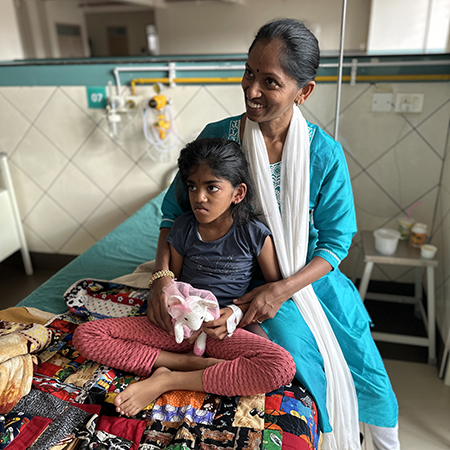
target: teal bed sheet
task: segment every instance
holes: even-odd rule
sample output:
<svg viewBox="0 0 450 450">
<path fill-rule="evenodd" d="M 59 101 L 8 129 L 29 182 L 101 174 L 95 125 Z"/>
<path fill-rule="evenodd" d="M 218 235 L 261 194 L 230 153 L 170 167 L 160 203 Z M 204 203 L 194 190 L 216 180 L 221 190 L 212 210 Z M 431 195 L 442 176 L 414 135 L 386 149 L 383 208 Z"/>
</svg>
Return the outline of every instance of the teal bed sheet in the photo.
<svg viewBox="0 0 450 450">
<path fill-rule="evenodd" d="M 28 296 L 16 306 L 24 306 L 33 307 L 56 314 L 65 313 L 68 309 L 63 298 L 64 292 L 76 281 L 87 278 L 110 280 L 126 274 L 132 273 L 139 264 L 155 259 L 161 216 L 161 205 L 166 191 L 164 191 L 146 204 L 139 210 L 82 254 L 76 258 Z"/>
</svg>

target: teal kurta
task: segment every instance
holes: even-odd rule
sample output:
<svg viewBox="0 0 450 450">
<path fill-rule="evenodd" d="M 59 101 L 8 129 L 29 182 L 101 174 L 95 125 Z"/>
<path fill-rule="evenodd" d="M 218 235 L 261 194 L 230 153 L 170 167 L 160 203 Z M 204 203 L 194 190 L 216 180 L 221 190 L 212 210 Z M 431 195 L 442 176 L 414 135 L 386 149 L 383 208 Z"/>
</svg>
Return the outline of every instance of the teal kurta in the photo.
<svg viewBox="0 0 450 450">
<path fill-rule="evenodd" d="M 370 318 L 353 283 L 339 271 L 338 265 L 347 254 L 352 238 L 357 231 L 351 184 L 345 159 L 341 146 L 317 126 L 308 123 L 310 143 L 310 229 L 307 262 L 314 256 L 320 256 L 331 264 L 333 270 L 325 276 L 313 283 L 314 290 L 322 305 L 352 373 L 358 398 L 359 421 L 383 427 L 395 427 L 398 417 L 398 405 L 380 355 L 370 333 Z M 265 321 L 262 325 L 270 339 L 287 349 L 294 358 L 297 368 L 296 376 L 308 389 L 315 399 L 319 409 L 321 427 L 324 432 L 330 431 L 326 407 L 326 380 L 323 367 L 323 361 L 314 338 L 293 301 L 286 301 L 274 318 Z M 198 138 L 217 137 L 240 141 L 239 134 L 241 116 L 236 116 L 206 126 Z M 163 217 L 161 227 L 171 227 L 175 219 L 183 213 L 175 198 L 175 181 L 167 193 L 162 206 Z M 279 172 L 276 165 L 271 165 L 275 191 L 279 188 Z"/>
</svg>

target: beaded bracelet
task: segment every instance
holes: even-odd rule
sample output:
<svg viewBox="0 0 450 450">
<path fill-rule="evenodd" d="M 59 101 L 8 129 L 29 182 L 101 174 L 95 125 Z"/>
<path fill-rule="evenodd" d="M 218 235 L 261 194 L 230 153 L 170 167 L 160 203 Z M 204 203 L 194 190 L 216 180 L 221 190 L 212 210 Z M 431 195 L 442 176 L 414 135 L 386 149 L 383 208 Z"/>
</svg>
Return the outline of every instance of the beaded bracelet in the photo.
<svg viewBox="0 0 450 450">
<path fill-rule="evenodd" d="M 150 289 L 154 281 L 160 278 L 168 276 L 172 277 L 173 279 L 175 278 L 175 274 L 172 271 L 168 270 L 161 270 L 154 273 L 153 274 L 150 278 L 148 282 L 148 285 Z"/>
</svg>

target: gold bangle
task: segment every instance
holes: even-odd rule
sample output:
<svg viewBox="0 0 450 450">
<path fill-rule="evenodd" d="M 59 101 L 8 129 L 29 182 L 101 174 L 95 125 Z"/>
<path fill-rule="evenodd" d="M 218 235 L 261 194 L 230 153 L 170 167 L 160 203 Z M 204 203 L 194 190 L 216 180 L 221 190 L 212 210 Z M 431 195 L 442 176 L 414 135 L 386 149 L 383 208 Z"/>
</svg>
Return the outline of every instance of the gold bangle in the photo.
<svg viewBox="0 0 450 450">
<path fill-rule="evenodd" d="M 148 286 L 150 289 L 154 281 L 160 278 L 168 276 L 173 277 L 171 278 L 175 279 L 175 275 L 172 271 L 168 270 L 161 270 L 154 273 L 153 274 L 150 278 L 148 282 Z"/>
</svg>

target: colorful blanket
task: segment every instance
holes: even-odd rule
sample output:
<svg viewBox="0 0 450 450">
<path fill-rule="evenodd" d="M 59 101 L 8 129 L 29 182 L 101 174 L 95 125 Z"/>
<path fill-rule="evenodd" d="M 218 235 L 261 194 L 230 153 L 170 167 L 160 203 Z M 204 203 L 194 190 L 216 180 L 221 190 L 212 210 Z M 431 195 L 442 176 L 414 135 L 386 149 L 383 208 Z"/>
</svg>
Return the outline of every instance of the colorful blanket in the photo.
<svg viewBox="0 0 450 450">
<path fill-rule="evenodd" d="M 243 397 L 227 397 L 188 391 L 172 391 L 164 394 L 133 418 L 120 417 L 116 412 L 113 403 L 115 396 L 130 384 L 139 381 L 139 377 L 87 360 L 81 356 L 72 345 L 72 334 L 79 324 L 87 320 L 100 320 L 104 317 L 145 314 L 147 290 L 131 290 L 123 285 L 95 280 L 81 280 L 66 293 L 66 301 L 71 311 L 53 319 L 46 327 L 52 337 L 50 345 L 36 354 L 38 360 L 34 370 L 31 389 L 10 412 L 0 415 L 0 449 L 62 449 L 136 449 L 145 450 L 168 449 L 245 449 L 288 450 L 318 449 L 320 438 L 316 406 L 309 394 L 297 381 L 267 394 Z"/>
</svg>

